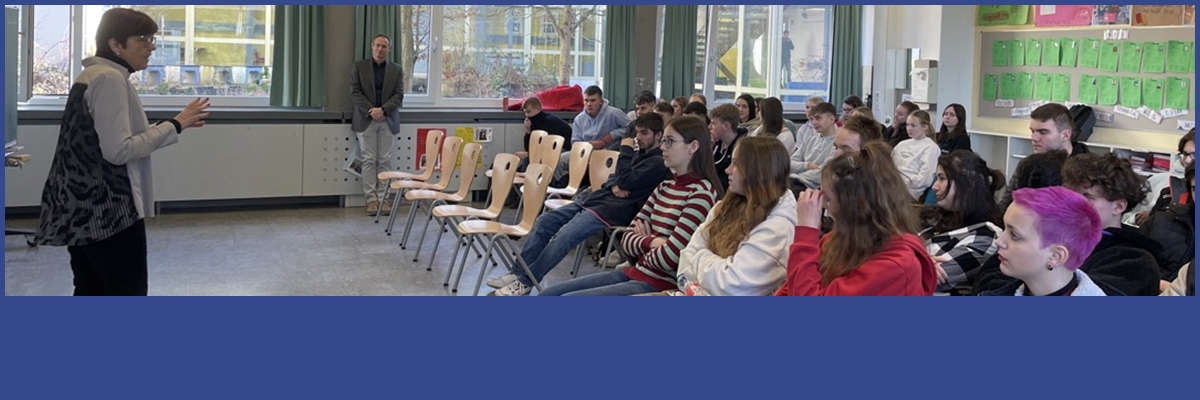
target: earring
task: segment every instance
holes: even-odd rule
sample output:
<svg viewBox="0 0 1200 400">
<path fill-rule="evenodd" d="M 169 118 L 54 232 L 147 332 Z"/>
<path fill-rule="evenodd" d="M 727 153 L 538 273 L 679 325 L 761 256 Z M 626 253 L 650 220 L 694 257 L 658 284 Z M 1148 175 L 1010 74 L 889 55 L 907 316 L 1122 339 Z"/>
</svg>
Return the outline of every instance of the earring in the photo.
<svg viewBox="0 0 1200 400">
<path fill-rule="evenodd" d="M 1053 271 L 1055 267 L 1053 264 L 1048 264 L 1047 267 L 1049 271 Z"/>
</svg>

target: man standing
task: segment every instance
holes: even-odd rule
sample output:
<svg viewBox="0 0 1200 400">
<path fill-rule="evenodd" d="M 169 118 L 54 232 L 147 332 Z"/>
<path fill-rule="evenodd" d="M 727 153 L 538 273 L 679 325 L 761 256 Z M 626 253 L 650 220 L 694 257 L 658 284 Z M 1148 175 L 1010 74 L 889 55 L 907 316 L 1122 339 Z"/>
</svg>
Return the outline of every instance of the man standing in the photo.
<svg viewBox="0 0 1200 400">
<path fill-rule="evenodd" d="M 386 60 L 392 48 L 389 36 L 380 34 L 373 39 L 371 50 L 372 58 L 356 61 L 351 80 L 350 95 L 354 108 L 352 120 L 352 130 L 356 133 L 363 161 L 362 174 L 363 188 L 367 206 L 367 215 L 375 216 L 382 204 L 384 216 L 390 214 L 391 205 L 381 198 L 384 188 L 377 178 L 379 171 L 390 171 L 396 136 L 399 132 L 399 115 L 397 110 L 403 103 L 403 74 L 401 65 Z"/>
<path fill-rule="evenodd" d="M 782 68 L 783 72 L 781 82 L 781 88 L 787 88 L 787 83 L 791 82 L 791 56 L 794 45 L 790 38 L 790 33 L 788 30 L 784 30 L 782 38 Z"/>
</svg>

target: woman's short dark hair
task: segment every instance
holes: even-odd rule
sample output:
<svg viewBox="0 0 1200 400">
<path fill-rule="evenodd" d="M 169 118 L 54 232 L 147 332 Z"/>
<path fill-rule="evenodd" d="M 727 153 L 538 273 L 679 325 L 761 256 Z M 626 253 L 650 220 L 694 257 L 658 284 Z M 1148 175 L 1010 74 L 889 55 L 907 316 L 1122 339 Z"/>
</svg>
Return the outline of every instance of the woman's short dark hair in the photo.
<svg viewBox="0 0 1200 400">
<path fill-rule="evenodd" d="M 108 43 L 110 39 L 114 39 L 123 46 L 129 37 L 140 35 L 155 35 L 159 29 L 158 25 L 149 15 L 133 9 L 125 8 L 111 8 L 102 15 L 95 35 L 96 45 L 96 56 L 115 56 Z"/>
</svg>

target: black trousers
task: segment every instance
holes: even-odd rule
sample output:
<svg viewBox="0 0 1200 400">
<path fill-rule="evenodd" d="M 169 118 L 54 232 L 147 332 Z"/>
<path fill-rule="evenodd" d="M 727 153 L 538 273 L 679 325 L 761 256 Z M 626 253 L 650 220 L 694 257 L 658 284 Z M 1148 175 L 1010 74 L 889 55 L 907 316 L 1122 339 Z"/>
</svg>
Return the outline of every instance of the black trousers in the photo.
<svg viewBox="0 0 1200 400">
<path fill-rule="evenodd" d="M 75 296 L 147 296 L 147 247 L 144 220 L 138 220 L 134 225 L 108 238 L 93 244 L 78 246 L 68 246 L 74 278 Z"/>
</svg>

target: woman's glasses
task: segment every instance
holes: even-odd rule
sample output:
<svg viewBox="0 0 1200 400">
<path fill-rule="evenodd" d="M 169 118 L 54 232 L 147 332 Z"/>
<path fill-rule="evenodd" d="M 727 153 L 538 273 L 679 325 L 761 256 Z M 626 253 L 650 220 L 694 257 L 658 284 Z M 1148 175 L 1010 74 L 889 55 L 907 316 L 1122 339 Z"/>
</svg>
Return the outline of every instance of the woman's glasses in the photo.
<svg viewBox="0 0 1200 400">
<path fill-rule="evenodd" d="M 136 38 L 141 41 L 147 44 L 151 44 L 152 45 L 156 43 L 157 39 L 158 38 L 154 35 L 134 35 L 133 38 Z"/>
</svg>

